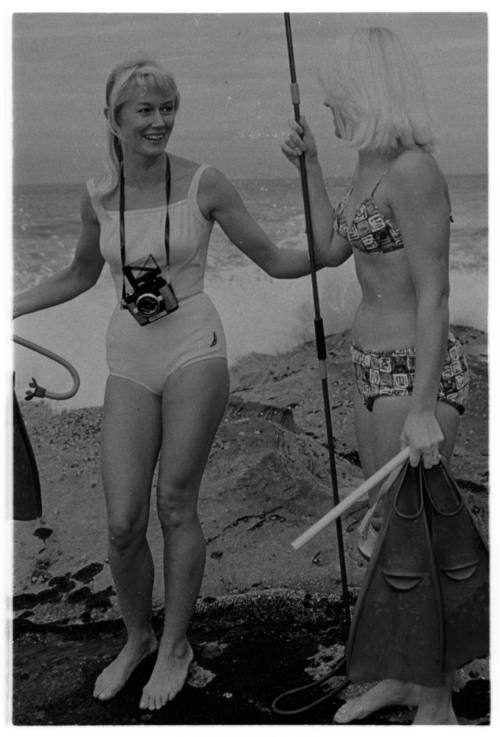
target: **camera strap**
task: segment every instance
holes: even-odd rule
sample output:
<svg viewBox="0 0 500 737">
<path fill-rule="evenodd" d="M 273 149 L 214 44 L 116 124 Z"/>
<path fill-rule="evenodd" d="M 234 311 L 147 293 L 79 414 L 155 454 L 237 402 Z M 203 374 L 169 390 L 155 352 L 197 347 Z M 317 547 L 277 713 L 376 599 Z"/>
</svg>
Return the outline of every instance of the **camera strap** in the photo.
<svg viewBox="0 0 500 737">
<path fill-rule="evenodd" d="M 122 264 L 122 268 L 126 266 L 125 213 L 125 189 L 123 161 L 121 161 L 119 175 L 119 223 L 120 251 Z M 168 155 L 166 155 L 166 172 L 165 179 L 166 201 L 166 211 L 165 222 L 164 241 L 166 256 L 167 283 L 170 284 L 169 273 L 169 269 L 170 263 L 169 259 L 170 255 L 170 226 L 168 204 L 169 206 L 171 182 L 170 163 Z M 126 296 L 125 281 L 123 277 L 122 286 L 122 299 Z"/>
</svg>

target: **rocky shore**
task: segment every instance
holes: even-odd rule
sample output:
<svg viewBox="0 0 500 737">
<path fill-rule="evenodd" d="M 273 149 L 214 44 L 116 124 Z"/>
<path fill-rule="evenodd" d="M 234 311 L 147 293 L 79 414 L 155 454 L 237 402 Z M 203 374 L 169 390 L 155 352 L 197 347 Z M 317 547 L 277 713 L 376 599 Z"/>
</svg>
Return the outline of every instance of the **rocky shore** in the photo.
<svg viewBox="0 0 500 737">
<path fill-rule="evenodd" d="M 322 398 L 314 347 L 310 342 L 277 357 L 253 353 L 231 371 L 231 397 L 210 456 L 201 491 L 201 517 L 207 544 L 207 567 L 201 597 L 213 597 L 274 588 L 334 593 L 338 588 L 339 573 L 335 525 L 329 527 L 296 553 L 290 542 L 333 506 Z M 118 616 L 106 554 L 105 515 L 99 470 L 99 440 L 102 408 L 53 412 L 43 403 L 21 403 L 40 472 L 44 510 L 42 520 L 14 523 L 15 613 L 37 622 L 87 621 Z M 468 410 L 462 420 L 451 467 L 484 531 L 487 527 L 488 441 L 487 343 L 485 334 L 469 328 L 455 328 L 465 345 L 473 379 Z M 327 337 L 329 383 L 340 497 L 347 495 L 362 481 L 354 434 L 352 411 L 352 377 L 349 353 L 349 333 Z M 367 507 L 363 500 L 350 509 L 343 522 L 350 586 L 358 587 L 366 567 L 356 550 L 356 525 Z M 149 537 L 154 556 L 161 560 L 161 532 L 154 513 L 153 497 Z M 157 577 L 154 598 L 156 607 L 162 606 L 161 576 Z"/>
<path fill-rule="evenodd" d="M 340 600 L 341 592 L 335 525 L 330 525 L 299 551 L 292 550 L 291 542 L 333 506 L 321 389 L 313 343 L 308 343 L 279 356 L 252 354 L 231 369 L 231 398 L 210 456 L 201 491 L 200 512 L 207 545 L 207 566 L 198 608 L 199 614 L 211 607 L 237 606 L 234 602 L 271 600 L 274 591 L 302 611 L 305 597 Z M 106 552 L 105 515 L 99 470 L 100 407 L 53 413 L 45 403 L 20 402 L 37 460 L 42 484 L 43 518 L 33 522 L 14 522 L 14 623 L 21 627 L 90 625 L 118 619 L 119 615 Z M 463 490 L 473 514 L 486 535 L 488 524 L 488 392 L 487 335 L 472 328 L 454 327 L 464 344 L 473 378 L 468 410 L 462 420 L 452 464 L 452 472 Z M 349 352 L 349 331 L 327 337 L 328 376 L 336 450 L 337 472 L 341 498 L 353 491 L 362 481 L 353 427 L 352 374 Z M 344 540 L 350 588 L 355 595 L 367 567 L 357 550 L 357 526 L 366 509 L 366 501 L 356 502 L 343 519 Z M 155 516 L 153 493 L 149 538 L 155 560 L 161 561 L 161 532 Z M 158 613 L 162 607 L 162 583 L 160 573 L 155 578 L 154 605 Z"/>
</svg>

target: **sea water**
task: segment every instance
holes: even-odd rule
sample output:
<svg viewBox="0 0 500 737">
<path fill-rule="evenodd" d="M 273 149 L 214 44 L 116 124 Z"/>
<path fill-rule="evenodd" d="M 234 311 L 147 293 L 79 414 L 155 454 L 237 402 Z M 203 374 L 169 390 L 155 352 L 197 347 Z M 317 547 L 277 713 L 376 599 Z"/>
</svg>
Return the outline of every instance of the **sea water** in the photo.
<svg viewBox="0 0 500 737">
<path fill-rule="evenodd" d="M 306 340 L 314 340 L 312 289 L 310 276 L 292 280 L 280 280 L 269 277 L 236 248 L 216 225 L 209 246 L 205 287 L 220 313 L 226 333 L 230 364 L 253 352 L 276 354 L 286 351 Z M 61 402 L 48 402 L 56 409 L 102 405 L 107 372 L 104 345 L 106 327 L 117 298 L 106 266 L 96 286 L 71 302 L 15 320 L 14 332 L 59 354 L 75 366 L 81 377 L 80 391 L 71 399 Z M 79 232 L 79 204 L 82 192 L 82 185 L 50 185 L 16 186 L 14 194 L 14 290 L 19 291 L 38 283 L 71 262 Z M 485 175 L 449 176 L 454 221 L 451 231 L 451 280 L 450 313 L 452 322 L 487 330 L 488 247 L 487 242 L 487 179 Z M 301 190 L 298 179 L 247 179 L 234 182 L 249 211 L 278 246 L 307 250 Z M 360 296 L 351 259 L 337 269 L 324 269 L 318 273 L 320 305 L 326 333 L 339 332 L 350 326 Z M 72 384 L 65 369 L 16 344 L 14 360 L 18 396 L 23 397 L 32 376 L 50 391 L 65 392 Z M 328 189 L 333 202 L 343 194 L 347 182 L 333 179 L 328 181 Z M 316 361 L 312 350 L 311 361 Z"/>
</svg>

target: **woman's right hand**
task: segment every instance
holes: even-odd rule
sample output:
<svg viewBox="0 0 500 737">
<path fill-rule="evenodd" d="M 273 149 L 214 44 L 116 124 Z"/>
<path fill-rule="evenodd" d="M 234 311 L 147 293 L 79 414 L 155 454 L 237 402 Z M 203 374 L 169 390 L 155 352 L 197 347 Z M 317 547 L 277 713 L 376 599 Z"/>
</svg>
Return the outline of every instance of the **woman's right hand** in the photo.
<svg viewBox="0 0 500 737">
<path fill-rule="evenodd" d="M 286 158 L 298 169 L 300 168 L 300 156 L 305 153 L 306 162 L 317 161 L 317 149 L 315 140 L 304 116 L 300 116 L 300 123 L 294 120 L 289 121 L 291 132 L 289 136 L 282 145 L 281 149 Z"/>
</svg>

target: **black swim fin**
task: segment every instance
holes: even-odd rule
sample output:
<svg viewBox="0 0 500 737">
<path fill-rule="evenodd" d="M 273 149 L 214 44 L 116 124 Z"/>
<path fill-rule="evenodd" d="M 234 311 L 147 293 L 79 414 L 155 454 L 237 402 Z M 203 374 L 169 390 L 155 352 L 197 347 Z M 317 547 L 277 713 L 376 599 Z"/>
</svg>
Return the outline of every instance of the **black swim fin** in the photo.
<svg viewBox="0 0 500 737">
<path fill-rule="evenodd" d="M 441 464 L 423 472 L 425 491 L 429 501 L 432 542 L 440 579 L 444 619 L 444 669 L 449 672 L 456 669 L 475 658 L 487 656 L 489 651 L 489 557 L 487 545 L 473 518 L 457 485 L 445 465 Z"/>
<path fill-rule="evenodd" d="M 34 520 L 40 517 L 42 513 L 42 504 L 40 480 L 36 461 L 27 430 L 25 426 L 15 392 L 14 391 L 13 418 L 13 452 L 14 456 L 13 463 L 14 490 L 13 499 L 13 520 L 25 521 Z"/>
<path fill-rule="evenodd" d="M 438 686 L 443 684 L 443 617 L 438 572 L 435 564 L 424 500 L 421 470 L 406 463 L 388 493 L 388 511 L 357 601 L 346 650 L 348 678 L 352 681 L 373 681 L 391 678 L 427 686 Z"/>
<path fill-rule="evenodd" d="M 346 651 L 348 676 L 351 681 L 370 681 L 393 678 L 426 686 L 440 686 L 443 682 L 444 674 L 455 670 L 474 658 L 485 657 L 489 649 L 489 559 L 487 546 L 464 501 L 456 483 L 442 461 L 438 466 L 428 469 L 405 466 L 388 493 L 390 505 L 357 602 Z"/>
</svg>

